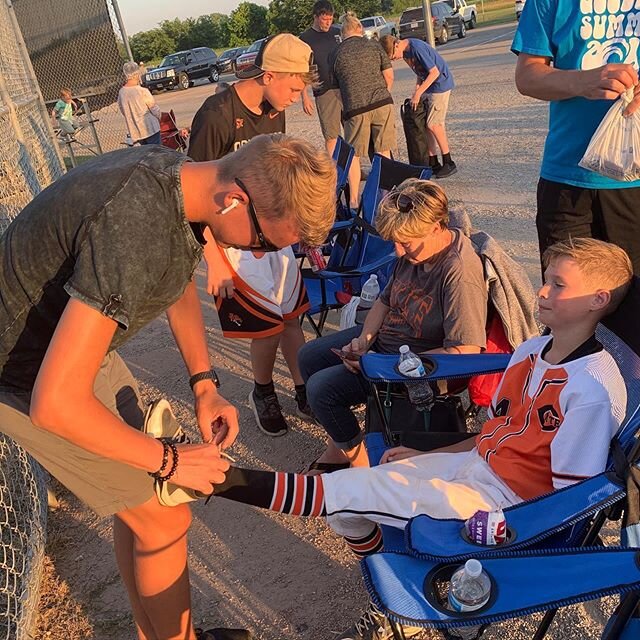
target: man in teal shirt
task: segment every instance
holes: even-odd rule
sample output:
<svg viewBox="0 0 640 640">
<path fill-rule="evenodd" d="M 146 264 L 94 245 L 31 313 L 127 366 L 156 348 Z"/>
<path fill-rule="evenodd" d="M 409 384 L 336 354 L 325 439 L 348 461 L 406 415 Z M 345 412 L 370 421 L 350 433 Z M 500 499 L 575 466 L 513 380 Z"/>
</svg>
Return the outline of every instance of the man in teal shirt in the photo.
<svg viewBox="0 0 640 640">
<path fill-rule="evenodd" d="M 519 56 L 516 69 L 516 86 L 522 94 L 550 102 L 549 130 L 545 145 L 537 194 L 537 214 L 536 223 L 541 254 L 551 243 L 571 237 L 594 237 L 617 244 L 626 250 L 632 260 L 635 274 L 640 273 L 640 181 L 624 182 L 605 177 L 578 166 L 593 134 L 615 100 L 629 88 L 635 87 L 636 97 L 626 110 L 627 115 L 634 112 L 640 103 L 637 68 L 639 39 L 637 14 L 634 0 L 615 0 L 608 2 L 589 0 L 529 0 L 525 6 L 511 49 Z"/>
</svg>

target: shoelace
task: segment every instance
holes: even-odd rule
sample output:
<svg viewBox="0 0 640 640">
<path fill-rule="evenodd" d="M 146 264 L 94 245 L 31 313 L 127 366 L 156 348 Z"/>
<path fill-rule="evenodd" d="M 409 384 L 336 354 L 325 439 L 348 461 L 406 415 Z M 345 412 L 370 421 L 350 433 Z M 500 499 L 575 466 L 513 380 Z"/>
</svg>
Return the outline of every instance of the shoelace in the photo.
<svg viewBox="0 0 640 640">
<path fill-rule="evenodd" d="M 278 419 L 281 415 L 281 409 L 276 394 L 268 394 L 270 395 L 259 397 L 259 399 L 264 403 L 265 409 L 265 413 L 267 418 L 271 418 Z"/>
<path fill-rule="evenodd" d="M 361 617 L 355 624 L 356 630 L 360 635 L 364 635 L 364 632 L 376 628 L 382 631 L 384 630 L 384 626 L 380 624 L 380 617 L 384 622 L 384 617 L 381 611 L 371 602 Z"/>
</svg>

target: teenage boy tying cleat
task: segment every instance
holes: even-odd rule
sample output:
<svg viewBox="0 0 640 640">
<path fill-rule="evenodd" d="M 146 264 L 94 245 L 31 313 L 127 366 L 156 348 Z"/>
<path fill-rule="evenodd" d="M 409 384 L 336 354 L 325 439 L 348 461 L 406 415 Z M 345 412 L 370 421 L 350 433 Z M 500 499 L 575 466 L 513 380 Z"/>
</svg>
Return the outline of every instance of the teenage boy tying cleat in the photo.
<svg viewBox="0 0 640 640">
<path fill-rule="evenodd" d="M 335 167 L 328 154 L 300 140 L 277 134 L 259 136 L 227 158 L 207 163 L 192 163 L 183 155 L 155 145 L 107 153 L 65 175 L 38 196 L 12 222 L 0 240 L 0 430 L 21 445 L 55 477 L 100 516 L 114 515 L 114 545 L 118 567 L 128 592 L 139 640 L 196 640 L 192 622 L 186 539 L 192 516 L 185 504 L 168 509 L 157 500 L 152 477 L 169 479 L 178 486 L 210 494 L 229 466 L 218 450 L 233 443 L 238 431 L 237 410 L 216 392 L 194 275 L 201 258 L 204 225 L 221 246 L 255 247 L 261 240 L 282 248 L 302 239 L 313 243 L 323 239 L 332 225 L 336 178 Z M 115 350 L 164 311 L 189 373 L 202 444 L 163 443 L 140 433 L 144 417 L 136 382 Z"/>
<path fill-rule="evenodd" d="M 616 309 L 631 283 L 632 269 L 628 255 L 618 247 L 595 239 L 575 239 L 551 246 L 544 255 L 545 281 L 538 294 L 540 320 L 550 328 L 551 334 L 530 339 L 515 350 L 490 407 L 488 419 L 477 437 L 428 454 L 401 446 L 387 451 L 379 467 L 346 469 L 329 475 L 311 476 L 230 468 L 223 484 L 215 486 L 216 495 L 289 514 L 322 516 L 360 557 L 382 549 L 381 524 L 403 528 L 409 519 L 421 513 L 438 518 L 469 518 L 477 509 L 489 511 L 537 497 L 604 471 L 611 440 L 625 417 L 626 389 L 616 363 L 594 337 L 597 322 Z M 388 638 L 384 616 L 371 605 L 359 622 L 339 638 L 356 640 Z"/>
</svg>

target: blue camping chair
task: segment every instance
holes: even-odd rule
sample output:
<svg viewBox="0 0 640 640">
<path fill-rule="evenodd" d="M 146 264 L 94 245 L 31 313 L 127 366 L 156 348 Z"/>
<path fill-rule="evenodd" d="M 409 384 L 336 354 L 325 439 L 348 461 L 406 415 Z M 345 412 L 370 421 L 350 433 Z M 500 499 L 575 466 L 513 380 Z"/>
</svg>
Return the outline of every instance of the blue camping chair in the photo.
<svg viewBox="0 0 640 640">
<path fill-rule="evenodd" d="M 419 167 L 388 159 L 376 153 L 362 193 L 358 213 L 353 219 L 336 222 L 331 233 L 339 235 L 334 237 L 326 269 L 316 272 L 309 269 L 302 270 L 304 280 L 311 306 L 306 316 L 317 335 L 321 336 L 329 310 L 341 308 L 345 304 L 336 298 L 336 294 L 344 292 L 358 296 L 362 285 L 371 274 L 377 274 L 382 288 L 389 277 L 396 259 L 393 244 L 380 238 L 375 229 L 375 217 L 379 202 L 385 193 L 409 178 L 430 179 L 432 172 L 428 167 Z M 313 320 L 315 315 L 319 315 L 318 321 Z"/>
<path fill-rule="evenodd" d="M 634 545 L 604 549 L 597 545 L 599 532 L 607 519 L 618 519 L 627 499 L 625 480 L 638 463 L 640 452 L 637 435 L 640 427 L 640 339 L 635 327 L 629 328 L 640 308 L 640 287 L 637 281 L 621 307 L 597 331 L 598 338 L 617 362 L 627 386 L 628 402 L 625 420 L 612 445 L 607 472 L 534 500 L 504 510 L 509 531 L 507 542 L 499 546 L 481 546 L 468 541 L 464 535 L 464 521 L 454 519 L 438 520 L 423 514 L 412 519 L 404 531 L 384 527 L 385 552 L 366 558 L 362 563 L 363 575 L 372 600 L 391 621 L 395 639 L 403 639 L 402 624 L 443 629 L 487 624 L 539 611 L 547 611 L 533 638 L 539 640 L 543 638 L 559 607 L 616 593 L 626 594 L 603 632 L 602 638 L 640 638 L 640 618 L 634 616 L 640 597 L 640 539 L 637 535 L 640 526 L 625 529 L 636 534 Z M 473 613 L 461 614 L 450 611 L 445 605 L 438 589 L 447 583 L 455 569 L 470 557 L 479 558 L 492 580 L 492 597 L 486 605 Z M 457 374 L 471 375 L 495 370 L 505 364 L 505 355 L 438 356 L 428 357 L 436 365 L 430 377 L 437 379 Z M 401 381 L 394 368 L 396 356 L 366 355 L 361 360 L 363 374 L 371 381 Z M 383 434 L 368 434 L 367 446 L 372 464 L 376 464 L 386 447 Z"/>
</svg>

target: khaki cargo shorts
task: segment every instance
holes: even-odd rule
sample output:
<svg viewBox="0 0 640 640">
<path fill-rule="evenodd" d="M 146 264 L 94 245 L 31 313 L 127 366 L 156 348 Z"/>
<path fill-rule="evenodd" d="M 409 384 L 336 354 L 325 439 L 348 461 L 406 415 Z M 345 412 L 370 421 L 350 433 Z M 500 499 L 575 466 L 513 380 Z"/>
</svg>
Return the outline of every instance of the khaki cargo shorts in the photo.
<svg viewBox="0 0 640 640">
<path fill-rule="evenodd" d="M 384 152 L 396 149 L 397 145 L 395 123 L 395 113 L 393 104 L 388 104 L 365 113 L 354 116 L 344 122 L 345 140 L 354 147 L 356 156 L 364 157 L 368 155 L 369 141 L 372 139 L 375 152 Z"/>
<path fill-rule="evenodd" d="M 341 135 L 342 127 L 341 118 L 342 108 L 343 106 L 339 89 L 331 89 L 320 95 L 315 98 L 316 107 L 320 123 L 322 134 L 325 140 L 335 139 Z"/>
<path fill-rule="evenodd" d="M 427 127 L 431 125 L 444 125 L 445 123 L 451 91 L 440 93 L 436 93 L 422 94 L 426 96 L 427 108 Z"/>
<path fill-rule="evenodd" d="M 30 392 L 21 392 L 0 386 L 0 431 L 13 439 L 31 455 L 53 476 L 100 516 L 110 515 L 140 505 L 155 495 L 152 478 L 144 471 L 91 453 L 56 435 L 35 426 L 29 419 Z M 94 388 L 95 395 L 110 411 L 119 416 L 133 428 L 143 429 L 144 415 L 137 384 L 123 361 L 117 353 L 111 352 L 105 359 L 97 376 Z M 94 429 L 91 416 L 87 416 L 86 429 Z"/>
</svg>

